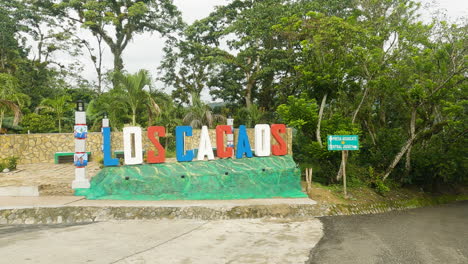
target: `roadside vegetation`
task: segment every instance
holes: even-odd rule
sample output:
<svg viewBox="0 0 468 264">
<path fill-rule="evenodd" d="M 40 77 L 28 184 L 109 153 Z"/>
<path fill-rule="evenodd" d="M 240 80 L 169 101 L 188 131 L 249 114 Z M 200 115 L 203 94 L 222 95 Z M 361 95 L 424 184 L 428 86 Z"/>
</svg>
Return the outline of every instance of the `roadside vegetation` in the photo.
<svg viewBox="0 0 468 264">
<path fill-rule="evenodd" d="M 0 133 L 36 133 L 72 131 L 74 102 L 80 99 L 86 101 L 88 122 L 91 131 L 99 131 L 102 118 L 107 115 L 114 130 L 121 130 L 125 124 L 145 126 L 158 125 L 166 127 L 167 137 L 163 143 L 168 151 L 174 151 L 173 131 L 177 125 L 207 125 L 211 128 L 224 123 L 227 117 L 232 116 L 236 126 L 243 124 L 251 127 L 259 123 L 284 123 L 294 128 L 293 157 L 302 169 L 313 168 L 313 182 L 332 188 L 342 181 L 341 152 L 327 151 L 327 135 L 360 135 L 360 151 L 349 152 L 347 157 L 349 185 L 371 188 L 382 197 L 403 186 L 414 186 L 425 191 L 439 191 L 449 186 L 468 185 L 467 169 L 468 25 L 467 20 L 451 21 L 441 13 L 429 20 L 419 17 L 423 10 L 418 2 L 407 0 L 368 1 L 360 0 L 331 1 L 281 0 L 248 1 L 234 0 L 216 8 L 210 15 L 191 24 L 184 23 L 176 6 L 169 0 L 127 1 L 58 1 L 6 0 L 0 7 Z M 122 55 L 130 42 L 143 32 L 151 32 L 166 39 L 163 58 L 158 69 L 143 69 L 135 73 L 127 72 Z M 83 63 L 93 65 L 96 81 L 86 80 L 82 74 Z M 88 60 L 66 64 L 61 59 L 65 53 L 73 57 L 80 56 Z M 207 104 L 202 99 L 202 93 L 206 92 L 223 103 Z M 103 64 L 103 50 L 109 50 L 113 59 L 112 67 Z M 94 39 L 80 39 L 79 29 L 87 31 Z M 172 89 L 171 95 L 163 92 L 167 86 Z"/>
</svg>

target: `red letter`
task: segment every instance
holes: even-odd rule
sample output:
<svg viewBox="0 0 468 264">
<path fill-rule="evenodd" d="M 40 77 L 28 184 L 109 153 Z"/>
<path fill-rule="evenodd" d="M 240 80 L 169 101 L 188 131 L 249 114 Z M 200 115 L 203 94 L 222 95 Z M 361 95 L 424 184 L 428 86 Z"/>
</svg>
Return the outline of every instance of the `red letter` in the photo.
<svg viewBox="0 0 468 264">
<path fill-rule="evenodd" d="M 225 147 L 224 140 L 224 134 L 232 134 L 232 130 L 231 126 L 227 125 L 218 125 L 216 128 L 216 137 L 217 153 L 217 157 L 221 158 L 225 158 L 232 157 L 233 153 L 233 148 L 231 147 Z"/>
<path fill-rule="evenodd" d="M 286 126 L 283 124 L 272 124 L 271 127 L 271 133 L 272 135 L 278 143 L 278 145 L 272 145 L 272 154 L 276 156 L 280 156 L 288 154 L 287 153 L 287 145 L 283 138 L 279 135 L 281 134 L 285 134 L 286 132 Z"/>
<path fill-rule="evenodd" d="M 158 156 L 155 156 L 155 151 L 151 150 L 148 151 L 147 158 L 147 162 L 150 163 L 163 163 L 165 160 L 165 150 L 155 136 L 155 133 L 157 133 L 159 137 L 165 137 L 165 127 L 161 126 L 150 126 L 152 127 L 148 127 L 147 134 L 148 137 L 158 151 Z"/>
</svg>

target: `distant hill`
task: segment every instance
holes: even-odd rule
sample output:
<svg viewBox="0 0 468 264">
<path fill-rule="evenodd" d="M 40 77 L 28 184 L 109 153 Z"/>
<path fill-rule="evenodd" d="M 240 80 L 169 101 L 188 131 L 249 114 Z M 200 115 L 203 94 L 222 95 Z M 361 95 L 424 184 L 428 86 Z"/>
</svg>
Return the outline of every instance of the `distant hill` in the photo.
<svg viewBox="0 0 468 264">
<path fill-rule="evenodd" d="M 214 103 L 210 103 L 206 104 L 211 108 L 214 109 L 216 107 L 222 107 L 226 105 L 228 103 L 224 102 L 212 102 Z"/>
</svg>

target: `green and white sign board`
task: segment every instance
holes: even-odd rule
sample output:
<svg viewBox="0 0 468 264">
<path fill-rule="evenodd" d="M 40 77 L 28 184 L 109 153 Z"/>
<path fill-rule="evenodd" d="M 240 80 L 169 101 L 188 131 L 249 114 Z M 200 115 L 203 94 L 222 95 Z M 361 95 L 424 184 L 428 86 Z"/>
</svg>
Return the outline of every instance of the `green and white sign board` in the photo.
<svg viewBox="0 0 468 264">
<path fill-rule="evenodd" d="M 358 135 L 330 135 L 327 137 L 328 143 L 328 150 L 359 150 L 359 148 Z"/>
</svg>

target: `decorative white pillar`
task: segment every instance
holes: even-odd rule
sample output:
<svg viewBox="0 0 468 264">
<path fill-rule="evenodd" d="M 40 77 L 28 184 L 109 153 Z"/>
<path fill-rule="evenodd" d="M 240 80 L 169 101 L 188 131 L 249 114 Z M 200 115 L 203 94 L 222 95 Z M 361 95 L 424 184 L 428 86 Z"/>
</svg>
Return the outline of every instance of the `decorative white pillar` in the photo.
<svg viewBox="0 0 468 264">
<path fill-rule="evenodd" d="M 72 183 L 72 189 L 90 188 L 90 183 L 86 176 L 86 168 L 88 161 L 88 156 L 86 150 L 87 127 L 86 122 L 86 114 L 84 110 L 84 102 L 78 99 L 75 115 L 75 124 L 74 128 L 75 148 L 74 160 L 75 170 L 75 179 Z"/>
<path fill-rule="evenodd" d="M 227 119 L 227 125 L 231 126 L 231 130 L 232 132 L 231 134 L 227 134 L 227 147 L 231 147 L 234 148 L 234 128 L 233 123 L 234 125 L 234 120 L 230 115 Z M 233 150 L 233 154 L 234 156 L 234 152 Z"/>
<path fill-rule="evenodd" d="M 234 125 L 234 120 L 230 115 L 227 119 L 227 125 L 231 126 L 232 132 L 232 133 L 227 135 L 227 146 L 230 147 L 234 147 L 234 131 L 233 123 Z"/>
</svg>

